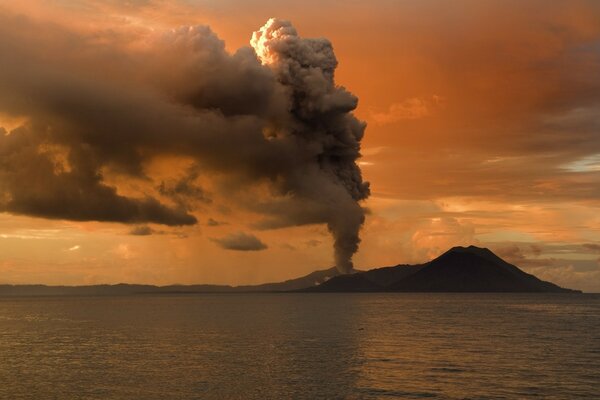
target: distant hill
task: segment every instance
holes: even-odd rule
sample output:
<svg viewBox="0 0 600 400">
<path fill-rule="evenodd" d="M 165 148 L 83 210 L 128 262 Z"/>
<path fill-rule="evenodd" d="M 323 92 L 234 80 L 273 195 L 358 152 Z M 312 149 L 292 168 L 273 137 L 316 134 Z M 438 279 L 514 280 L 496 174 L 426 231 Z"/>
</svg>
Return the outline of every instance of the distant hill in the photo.
<svg viewBox="0 0 600 400">
<path fill-rule="evenodd" d="M 99 285 L 73 286 L 22 285 L 0 285 L 0 296 L 119 296 L 140 294 L 196 293 L 213 293 L 230 292 L 234 290 L 231 286 L 209 285 L 178 285 L 160 286 L 120 283 L 122 284 L 109 285 L 105 284 Z"/>
<path fill-rule="evenodd" d="M 317 285 L 339 274 L 338 270 L 334 267 L 324 270 L 315 271 L 305 276 L 281 282 L 269 283 L 257 285 L 234 286 L 205 284 L 195 285 L 174 285 L 162 286 L 131 284 L 102 285 L 68 286 L 26 285 L 0 285 L 0 296 L 108 296 L 154 294 L 177 294 L 200 293 L 229 293 L 252 292 L 278 292 L 293 291 Z"/>
<path fill-rule="evenodd" d="M 515 266 L 506 262 L 486 248 L 470 247 L 455 247 L 428 263 L 413 266 L 401 265 L 394 267 L 381 268 L 359 273 L 335 277 L 318 286 L 303 290 L 313 292 L 378 292 L 382 291 L 391 292 L 578 292 L 573 290 L 562 288 L 552 283 L 543 281 L 532 275 L 526 273 Z"/>
</svg>

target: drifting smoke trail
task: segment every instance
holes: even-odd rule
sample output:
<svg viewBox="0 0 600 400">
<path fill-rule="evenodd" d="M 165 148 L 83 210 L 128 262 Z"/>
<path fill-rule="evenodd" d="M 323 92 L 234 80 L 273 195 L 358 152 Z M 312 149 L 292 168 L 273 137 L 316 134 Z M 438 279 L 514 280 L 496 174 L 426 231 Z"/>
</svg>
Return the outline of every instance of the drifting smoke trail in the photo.
<svg viewBox="0 0 600 400">
<path fill-rule="evenodd" d="M 349 272 L 353 269 L 352 256 L 357 251 L 360 240 L 359 231 L 364 221 L 364 212 L 358 202 L 369 196 L 369 184 L 362 181 L 361 172 L 355 161 L 360 157 L 360 142 L 364 134 L 365 124 L 354 117 L 351 113 L 357 106 L 357 98 L 343 88 L 335 85 L 334 74 L 337 63 L 331 43 L 325 38 L 313 39 L 300 38 L 290 22 L 271 18 L 259 31 L 254 32 L 251 43 L 262 63 L 269 66 L 285 89 L 290 107 L 289 133 L 306 146 L 321 149 L 315 160 L 315 165 L 311 165 L 297 177 L 294 190 L 305 197 L 318 201 L 326 207 L 328 214 L 327 225 L 334 238 L 335 258 L 337 268 L 342 272 Z"/>
</svg>

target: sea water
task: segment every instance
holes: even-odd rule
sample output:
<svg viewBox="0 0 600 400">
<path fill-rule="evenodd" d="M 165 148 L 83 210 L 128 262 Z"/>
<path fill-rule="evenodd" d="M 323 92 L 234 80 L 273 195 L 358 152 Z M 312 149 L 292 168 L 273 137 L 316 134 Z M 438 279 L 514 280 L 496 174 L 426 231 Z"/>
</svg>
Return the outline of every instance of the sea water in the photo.
<svg viewBox="0 0 600 400">
<path fill-rule="evenodd" d="M 251 294 L 144 295 L 116 297 L 66 297 L 0 298 L 0 399 L 387 399 L 391 398 L 476 399 L 600 399 L 600 295 L 560 294 L 273 294 Z"/>
</svg>

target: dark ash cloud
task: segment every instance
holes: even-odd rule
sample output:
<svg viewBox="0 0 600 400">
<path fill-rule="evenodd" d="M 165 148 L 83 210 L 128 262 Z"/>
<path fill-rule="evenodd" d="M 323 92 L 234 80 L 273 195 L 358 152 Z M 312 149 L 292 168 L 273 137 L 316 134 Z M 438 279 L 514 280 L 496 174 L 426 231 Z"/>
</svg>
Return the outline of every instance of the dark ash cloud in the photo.
<svg viewBox="0 0 600 400">
<path fill-rule="evenodd" d="M 258 251 L 267 249 L 268 246 L 255 236 L 251 234 L 243 233 L 245 232 L 239 232 L 228 235 L 222 238 L 212 238 L 211 240 L 217 244 L 221 247 L 228 250 L 243 251 Z"/>
<path fill-rule="evenodd" d="M 337 63 L 331 43 L 326 39 L 307 39 L 299 37 L 293 26 L 287 21 L 272 19 L 254 34 L 251 43 L 262 63 L 269 66 L 273 70 L 277 80 L 288 93 L 289 115 L 285 118 L 292 121 L 280 135 L 290 135 L 300 146 L 313 153 L 312 162 L 300 164 L 280 185 L 281 192 L 295 194 L 295 202 L 288 202 L 270 222 L 276 227 L 278 218 L 282 225 L 325 222 L 334 239 L 334 252 L 336 265 L 341 272 L 348 272 L 353 269 L 352 258 L 360 243 L 359 232 L 364 222 L 365 212 L 358 202 L 370 196 L 369 184 L 363 181 L 361 172 L 356 162 L 360 155 L 360 145 L 366 125 L 350 113 L 357 107 L 358 99 L 343 88 L 335 85 L 334 74 Z M 279 135 L 275 131 L 274 139 Z"/>
<path fill-rule="evenodd" d="M 352 115 L 358 99 L 333 81 L 337 61 L 329 40 L 301 38 L 289 22 L 272 19 L 252 36 L 252 45 L 229 54 L 223 42 L 206 26 L 185 27 L 162 33 L 153 33 L 141 38 L 128 32 L 74 32 L 55 24 L 48 24 L 0 13 L 0 114 L 25 117 L 27 123 L 0 138 L 0 211 L 50 218 L 107 221 L 140 224 L 188 225 L 197 223 L 196 206 L 212 200 L 197 182 L 202 177 L 218 176 L 234 184 L 221 187 L 221 197 L 232 198 L 254 186 L 268 185 L 271 199 L 256 198 L 240 205 L 263 215 L 262 229 L 311 224 L 326 224 L 334 239 L 335 260 L 340 271 L 350 271 L 365 213 L 359 202 L 369 196 L 369 189 L 357 165 L 365 124 Z M 154 182 L 146 167 L 161 156 L 193 160 L 194 166 L 173 178 Z M 108 178 L 140 182 L 139 196 L 122 190 Z"/>
</svg>

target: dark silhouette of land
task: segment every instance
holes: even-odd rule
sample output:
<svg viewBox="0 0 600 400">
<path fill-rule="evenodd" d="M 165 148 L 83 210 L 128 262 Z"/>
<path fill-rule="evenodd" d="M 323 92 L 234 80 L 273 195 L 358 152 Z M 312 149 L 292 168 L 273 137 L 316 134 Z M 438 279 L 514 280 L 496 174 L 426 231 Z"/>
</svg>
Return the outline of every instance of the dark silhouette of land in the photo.
<svg viewBox="0 0 600 400">
<path fill-rule="evenodd" d="M 130 284 L 77 286 L 15 285 L 0 285 L 0 296 L 57 296 L 161 294 L 213 293 L 276 292 L 298 291 L 303 292 L 558 292 L 580 292 L 580 291 L 563 288 L 527 273 L 501 259 L 488 249 L 470 246 L 468 247 L 455 247 L 430 262 L 419 265 L 399 265 L 340 275 L 336 268 L 332 268 L 313 272 L 305 276 L 281 282 L 241 286 L 213 285 L 177 285 L 161 286 Z"/>
<path fill-rule="evenodd" d="M 467 247 L 455 247 L 430 262 L 420 265 L 411 266 L 401 265 L 394 267 L 381 268 L 353 274 L 335 277 L 319 285 L 304 290 L 314 292 L 472 292 L 580 292 L 575 290 L 566 289 L 549 282 L 543 281 L 533 275 L 526 273 L 515 266 L 503 260 L 488 249 L 472 246 Z"/>
<path fill-rule="evenodd" d="M 124 283 L 112 285 L 62 286 L 32 285 L 0 285 L 0 296 L 84 296 L 88 295 L 95 296 L 127 295 L 142 294 L 180 294 L 203 293 L 232 293 L 255 292 L 283 292 L 294 291 L 320 284 L 339 274 L 338 270 L 334 267 L 326 270 L 315 271 L 305 276 L 280 282 L 251 285 L 237 286 L 202 284 L 194 285 L 176 285 L 160 286 Z"/>
</svg>

